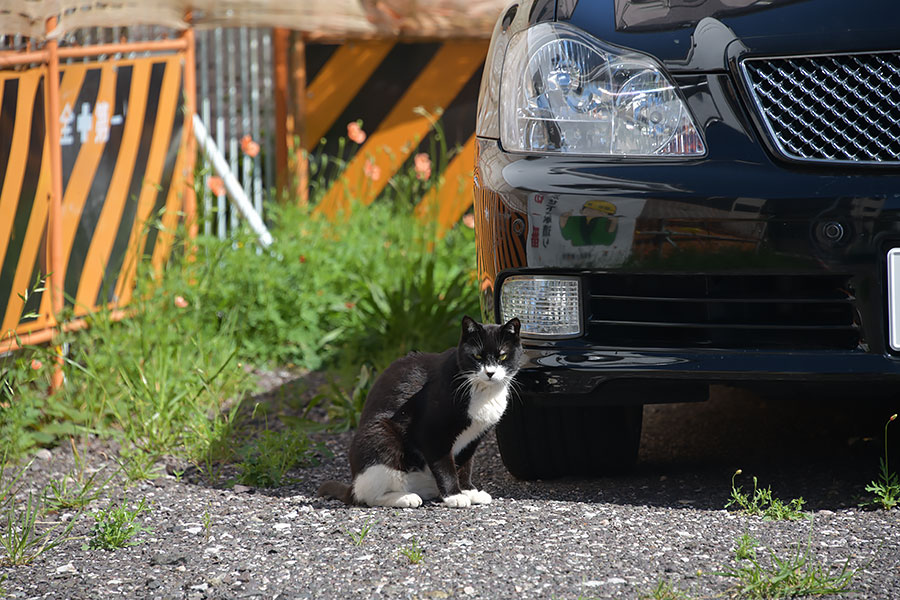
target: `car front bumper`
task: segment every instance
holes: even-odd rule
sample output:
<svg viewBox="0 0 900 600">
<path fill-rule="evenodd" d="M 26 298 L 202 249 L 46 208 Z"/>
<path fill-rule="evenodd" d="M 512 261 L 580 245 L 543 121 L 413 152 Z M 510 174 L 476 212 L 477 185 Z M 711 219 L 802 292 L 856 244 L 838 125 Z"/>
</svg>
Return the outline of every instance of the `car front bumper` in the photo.
<svg viewBox="0 0 900 600">
<path fill-rule="evenodd" d="M 719 382 L 900 381 L 900 355 L 888 343 L 887 253 L 900 245 L 900 169 L 791 164 L 772 155 L 744 114 L 740 96 L 725 73 L 681 78 L 679 83 L 702 126 L 709 154 L 701 159 L 646 162 L 613 161 L 569 156 L 528 156 L 505 152 L 496 139 L 479 138 L 476 166 L 475 205 L 482 312 L 485 320 L 500 320 L 499 291 L 505 276 L 535 273 L 577 276 L 602 287 L 612 280 L 619 291 L 608 295 L 589 289 L 585 298 L 585 335 L 558 341 L 524 340 L 528 359 L 518 377 L 522 391 L 556 401 L 619 403 L 648 389 L 672 390 L 672 398 L 693 396 L 700 384 Z M 668 305 L 648 291 L 656 284 L 662 291 L 696 278 L 699 290 L 684 293 L 682 312 L 694 314 L 688 303 L 705 306 L 693 330 L 686 332 L 684 313 L 671 317 Z M 734 317 L 727 307 L 773 302 L 768 321 L 753 318 L 753 305 Z M 785 287 L 783 296 L 757 298 L 753 289 L 758 282 L 760 288 Z M 644 318 L 629 302 L 643 302 L 652 318 Z M 702 304 L 720 292 L 730 304 Z M 646 287 L 643 297 L 631 300 L 630 286 Z M 736 330 L 724 326 L 731 318 L 741 322 Z"/>
</svg>

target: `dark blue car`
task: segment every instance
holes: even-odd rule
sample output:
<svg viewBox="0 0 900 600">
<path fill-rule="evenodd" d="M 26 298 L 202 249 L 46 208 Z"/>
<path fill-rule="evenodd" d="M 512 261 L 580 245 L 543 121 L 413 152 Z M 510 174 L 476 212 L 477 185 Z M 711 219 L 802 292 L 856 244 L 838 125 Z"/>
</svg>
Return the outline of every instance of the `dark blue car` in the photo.
<svg viewBox="0 0 900 600">
<path fill-rule="evenodd" d="M 710 383 L 777 386 L 802 393 L 808 383 L 853 384 L 859 393 L 900 382 L 900 6 L 890 0 L 522 0 L 507 7 L 495 26 L 479 97 L 475 203 L 482 310 L 487 321 L 519 317 L 528 360 L 518 377 L 521 401 L 512 403 L 497 432 L 501 453 L 510 472 L 522 478 L 603 473 L 629 466 L 637 458 L 643 403 L 705 399 Z"/>
</svg>

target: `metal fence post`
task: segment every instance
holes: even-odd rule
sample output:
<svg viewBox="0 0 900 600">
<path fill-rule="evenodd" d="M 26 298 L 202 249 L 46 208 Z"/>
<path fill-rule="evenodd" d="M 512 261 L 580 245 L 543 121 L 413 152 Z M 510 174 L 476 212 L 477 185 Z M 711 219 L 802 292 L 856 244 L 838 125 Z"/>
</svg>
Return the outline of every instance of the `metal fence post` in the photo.
<svg viewBox="0 0 900 600">
<path fill-rule="evenodd" d="M 59 102 L 59 89 L 60 77 L 58 43 L 55 39 L 51 39 L 46 43 L 47 55 L 47 75 L 45 79 L 47 103 L 45 114 L 51 177 L 50 200 L 47 243 L 49 247 L 49 289 L 51 296 L 52 314 L 49 323 L 52 328 L 58 327 L 57 319 L 64 307 L 64 287 L 66 266 L 63 261 L 63 227 L 62 202 L 63 188 L 62 155 L 60 139 Z M 64 381 L 62 348 L 56 345 L 55 352 L 56 356 L 54 369 L 51 381 L 51 388 L 54 392 L 60 389 Z M 53 16 L 46 22 L 47 32 L 55 28 L 57 19 Z M 42 199 L 35 198 L 36 203 Z"/>
<path fill-rule="evenodd" d="M 183 68 L 185 98 L 184 133 L 185 137 L 184 150 L 186 152 L 184 173 L 185 191 L 183 206 L 186 229 L 188 236 L 188 243 L 195 238 L 198 232 L 198 227 L 196 209 L 196 198 L 194 184 L 194 170 L 196 154 L 196 145 L 192 130 L 193 118 L 197 108 L 196 97 L 196 73 L 195 36 L 193 28 L 190 26 L 181 34 L 186 43 L 184 67 Z M 190 24 L 191 20 L 191 14 L 187 13 L 185 20 Z"/>
</svg>

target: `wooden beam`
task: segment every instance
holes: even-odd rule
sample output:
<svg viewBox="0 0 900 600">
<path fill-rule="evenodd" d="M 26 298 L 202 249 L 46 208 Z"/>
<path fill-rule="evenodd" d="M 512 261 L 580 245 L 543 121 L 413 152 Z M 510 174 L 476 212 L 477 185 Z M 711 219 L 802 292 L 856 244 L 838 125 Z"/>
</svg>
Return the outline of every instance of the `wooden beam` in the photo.
<svg viewBox="0 0 900 600">
<path fill-rule="evenodd" d="M 293 91 L 292 97 L 293 103 L 293 139 L 296 143 L 294 149 L 294 162 L 293 169 L 295 179 L 294 183 L 297 202 L 302 205 L 308 204 L 308 164 L 304 150 L 306 146 L 307 90 L 306 57 L 305 52 L 306 41 L 300 32 L 294 32 L 291 53 L 291 60 Z"/>
<path fill-rule="evenodd" d="M 273 32 L 273 61 L 275 97 L 275 150 L 276 184 L 278 198 L 284 197 L 288 182 L 288 161 L 289 151 L 292 147 L 293 127 L 288 128 L 288 107 L 289 103 L 288 70 L 288 57 L 290 30 L 283 28 L 275 28 Z"/>
</svg>

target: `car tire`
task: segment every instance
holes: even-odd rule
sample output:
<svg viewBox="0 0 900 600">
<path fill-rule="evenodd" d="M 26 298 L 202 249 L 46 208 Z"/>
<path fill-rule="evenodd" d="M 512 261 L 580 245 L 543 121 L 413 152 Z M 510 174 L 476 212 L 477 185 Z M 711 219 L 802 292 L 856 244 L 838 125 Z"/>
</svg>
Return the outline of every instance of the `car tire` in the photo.
<svg viewBox="0 0 900 600">
<path fill-rule="evenodd" d="M 510 403 L 496 430 L 497 441 L 504 465 L 515 478 L 526 480 L 549 479 L 567 476 L 594 476 L 615 474 L 629 470 L 636 463 L 642 427 L 642 406 L 593 407 L 589 406 L 539 406 L 522 398 Z"/>
</svg>

